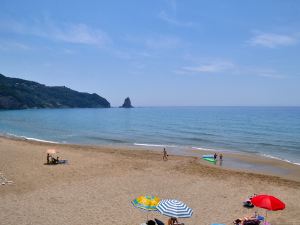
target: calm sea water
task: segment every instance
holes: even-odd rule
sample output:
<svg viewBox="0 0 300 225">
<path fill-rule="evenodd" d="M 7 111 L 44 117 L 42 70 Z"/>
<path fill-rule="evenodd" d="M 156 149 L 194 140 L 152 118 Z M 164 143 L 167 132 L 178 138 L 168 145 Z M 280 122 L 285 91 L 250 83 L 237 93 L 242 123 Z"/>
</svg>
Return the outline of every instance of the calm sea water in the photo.
<svg viewBox="0 0 300 225">
<path fill-rule="evenodd" d="M 106 145 L 121 145 L 160 146 L 164 145 L 170 148 L 200 148 L 221 151 L 237 151 L 263 155 L 289 161 L 300 165 L 300 107 L 152 107 L 127 109 L 116 108 L 106 109 L 47 109 L 0 111 L 0 133 L 62 143 Z"/>
</svg>

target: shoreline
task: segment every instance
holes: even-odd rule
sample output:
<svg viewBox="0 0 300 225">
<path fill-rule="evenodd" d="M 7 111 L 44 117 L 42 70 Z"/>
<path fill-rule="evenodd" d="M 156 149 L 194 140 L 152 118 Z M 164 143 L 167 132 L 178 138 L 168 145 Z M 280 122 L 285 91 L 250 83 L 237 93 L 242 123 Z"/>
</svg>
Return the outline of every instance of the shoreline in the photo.
<svg viewBox="0 0 300 225">
<path fill-rule="evenodd" d="M 118 147 L 123 148 L 124 146 L 128 148 L 136 148 L 157 150 L 157 148 L 163 149 L 161 148 L 177 149 L 174 154 L 180 155 L 184 155 L 177 150 L 183 150 L 184 153 L 192 152 L 192 150 L 201 150 L 207 154 L 216 152 L 217 153 L 221 153 L 226 154 L 228 153 L 234 155 L 246 155 L 265 158 L 270 159 L 278 160 L 279 161 L 284 162 L 295 165 L 300 166 L 300 163 L 291 161 L 286 159 L 263 153 L 253 152 L 254 153 L 240 151 L 236 150 L 223 150 L 203 147 L 185 146 L 162 144 L 138 143 L 126 143 L 128 142 L 121 143 L 99 144 L 94 144 L 74 143 L 60 142 L 56 141 L 40 139 L 32 137 L 20 136 L 14 134 L 8 133 L 0 133 L 0 137 L 17 139 L 37 142 L 48 143 L 67 145 L 77 145 L 88 146 L 111 147 Z"/>
<path fill-rule="evenodd" d="M 219 153 L 223 153 L 224 158 L 220 165 L 219 159 L 215 164 L 201 159 L 201 155 L 212 154 L 214 150 L 204 150 L 192 148 L 181 148 L 181 150 L 185 150 L 185 152 L 171 151 L 173 150 L 168 149 L 168 153 L 176 157 L 190 158 L 191 157 L 203 166 L 212 167 L 216 169 L 232 171 L 233 172 L 244 173 L 257 175 L 277 177 L 286 180 L 300 182 L 300 166 L 281 160 L 274 158 L 265 157 L 257 154 L 252 154 L 240 152 L 216 152 Z M 122 151 L 127 153 L 132 152 L 137 152 L 154 154 L 160 156 L 164 145 L 152 146 L 140 146 L 132 145 L 134 146 L 124 145 L 89 145 L 79 144 L 61 143 L 17 136 L 8 136 L 0 135 L 0 140 L 3 139 L 11 140 L 33 144 L 56 147 L 59 148 L 70 148 L 81 149 L 84 151 L 92 150 L 99 151 Z"/>
</svg>

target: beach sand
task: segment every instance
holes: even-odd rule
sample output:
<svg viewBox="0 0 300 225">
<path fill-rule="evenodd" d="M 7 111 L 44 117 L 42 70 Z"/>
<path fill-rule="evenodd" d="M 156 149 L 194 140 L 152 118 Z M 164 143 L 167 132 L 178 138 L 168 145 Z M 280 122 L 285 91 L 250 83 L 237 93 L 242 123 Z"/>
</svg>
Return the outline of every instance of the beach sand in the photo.
<svg viewBox="0 0 300 225">
<path fill-rule="evenodd" d="M 147 213 L 132 206 L 131 201 L 141 195 L 156 195 L 162 199 L 169 198 L 181 200 L 194 210 L 193 217 L 181 220 L 186 224 L 201 225 L 208 225 L 215 223 L 231 224 L 234 219 L 248 215 L 257 211 L 261 214 L 266 213 L 262 208 L 248 209 L 242 207 L 242 201 L 248 196 L 254 193 L 266 193 L 277 197 L 286 203 L 286 210 L 269 212 L 268 217 L 272 225 L 300 225 L 300 183 L 299 179 L 300 167 L 275 160 L 260 158 L 251 158 L 249 162 L 255 167 L 264 163 L 271 164 L 275 167 L 285 168 L 289 171 L 293 171 L 292 175 L 273 176 L 264 174 L 256 174 L 242 171 L 228 169 L 215 165 L 211 165 L 196 157 L 170 155 L 168 161 L 164 162 L 160 153 L 148 150 L 132 150 L 124 148 L 80 146 L 72 145 L 59 145 L 28 141 L 10 139 L 2 137 L 0 141 L 0 172 L 15 183 L 0 186 L 0 225 L 48 225 L 52 224 L 67 225 L 98 225 L 102 224 L 107 225 L 131 225 L 144 223 L 147 216 Z M 60 158 L 69 160 L 69 165 L 45 165 L 47 148 L 56 148 L 60 153 Z M 166 223 L 167 217 L 155 212 L 148 213 L 149 218 L 157 218 Z M 241 160 L 246 160 L 244 156 L 235 155 L 230 157 L 241 157 Z"/>
</svg>

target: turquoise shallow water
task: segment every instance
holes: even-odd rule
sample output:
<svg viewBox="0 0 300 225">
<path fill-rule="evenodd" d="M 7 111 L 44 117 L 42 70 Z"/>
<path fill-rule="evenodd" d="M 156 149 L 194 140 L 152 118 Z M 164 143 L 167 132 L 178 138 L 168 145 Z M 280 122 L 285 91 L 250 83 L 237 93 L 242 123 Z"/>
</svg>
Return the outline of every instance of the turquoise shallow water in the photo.
<svg viewBox="0 0 300 225">
<path fill-rule="evenodd" d="M 194 148 L 207 149 L 215 151 L 233 151 L 253 153 L 288 161 L 300 165 L 300 107 L 148 107 L 142 108 L 124 109 L 120 108 L 102 109 L 44 109 L 0 111 L 0 132 L 5 135 L 12 135 L 43 140 L 64 143 L 103 145 L 130 145 L 159 147 L 164 145 L 170 148 Z"/>
</svg>

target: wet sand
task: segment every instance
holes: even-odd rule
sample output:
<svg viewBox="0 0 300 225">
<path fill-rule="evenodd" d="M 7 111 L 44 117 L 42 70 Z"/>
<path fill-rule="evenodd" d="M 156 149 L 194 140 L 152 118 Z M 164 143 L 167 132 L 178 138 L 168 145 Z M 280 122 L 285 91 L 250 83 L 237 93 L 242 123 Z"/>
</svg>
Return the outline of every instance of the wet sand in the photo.
<svg viewBox="0 0 300 225">
<path fill-rule="evenodd" d="M 131 201 L 140 195 L 149 194 L 156 195 L 163 199 L 168 198 L 174 198 L 185 202 L 195 211 L 191 218 L 181 220 L 187 224 L 208 225 L 214 223 L 232 224 L 233 219 L 246 215 L 251 215 L 255 210 L 264 215 L 265 209 L 246 209 L 242 207 L 242 201 L 248 196 L 254 193 L 267 193 L 278 197 L 286 203 L 286 209 L 282 211 L 268 212 L 269 220 L 272 225 L 300 225 L 300 200 L 300 167 L 276 160 L 246 155 L 232 154 L 225 155 L 224 161 L 222 166 L 210 164 L 195 156 L 180 156 L 170 155 L 168 161 L 164 162 L 160 153 L 150 150 L 69 145 L 60 145 L 4 138 L 0 139 L 0 172 L 15 183 L 0 186 L 0 225 L 23 224 L 64 224 L 69 225 L 92 224 L 126 224 L 130 225 L 143 223 L 147 217 L 146 213 L 132 206 Z M 60 153 L 60 158 L 69 160 L 69 165 L 45 165 L 47 148 L 56 148 Z M 237 160 L 251 166 L 239 170 L 226 165 L 231 160 Z M 157 218 L 166 222 L 168 218 L 158 213 L 149 213 L 149 218 Z M 268 165 L 266 170 L 252 170 L 262 165 Z M 273 168 L 278 168 L 286 173 L 278 173 Z M 195 152 L 200 155 L 206 152 Z"/>
</svg>

